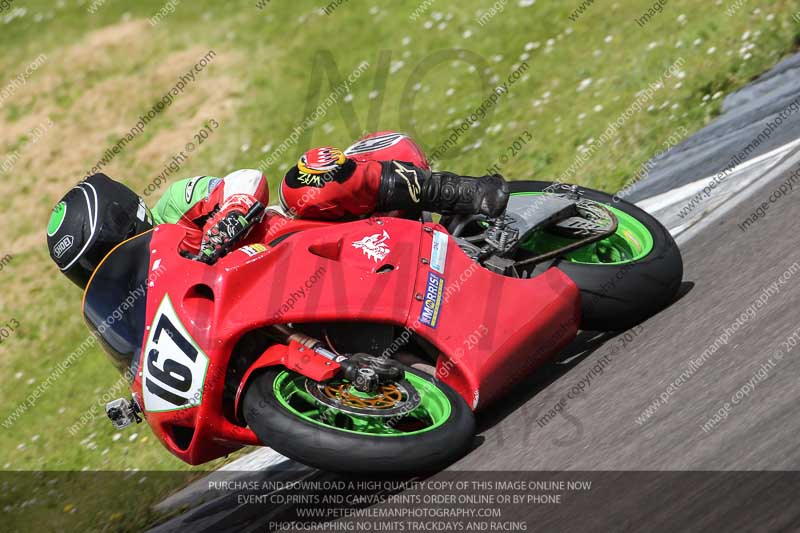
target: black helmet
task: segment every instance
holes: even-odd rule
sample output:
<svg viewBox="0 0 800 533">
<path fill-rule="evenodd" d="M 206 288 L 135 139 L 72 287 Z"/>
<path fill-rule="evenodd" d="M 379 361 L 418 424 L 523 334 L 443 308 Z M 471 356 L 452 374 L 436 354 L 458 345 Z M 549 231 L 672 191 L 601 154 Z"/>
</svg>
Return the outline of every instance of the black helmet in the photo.
<svg viewBox="0 0 800 533">
<path fill-rule="evenodd" d="M 142 199 L 130 189 L 103 174 L 96 174 L 89 177 L 69 191 L 53 210 L 47 229 L 48 246 L 51 257 L 67 277 L 82 289 L 86 287 L 93 272 L 100 262 L 116 245 L 153 227 L 152 217 Z"/>
</svg>

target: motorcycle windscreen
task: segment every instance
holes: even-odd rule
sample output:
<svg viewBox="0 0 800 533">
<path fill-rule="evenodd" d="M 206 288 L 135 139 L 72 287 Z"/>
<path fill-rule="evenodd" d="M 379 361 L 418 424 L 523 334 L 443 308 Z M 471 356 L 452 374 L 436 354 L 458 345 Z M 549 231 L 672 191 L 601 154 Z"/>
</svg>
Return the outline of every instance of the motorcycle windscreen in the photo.
<svg viewBox="0 0 800 533">
<path fill-rule="evenodd" d="M 83 312 L 88 326 L 96 335 L 114 365 L 131 381 L 137 369 L 144 335 L 150 250 L 149 248 L 152 232 L 146 232 L 127 241 L 111 252 L 99 266 L 85 291 Z"/>
</svg>

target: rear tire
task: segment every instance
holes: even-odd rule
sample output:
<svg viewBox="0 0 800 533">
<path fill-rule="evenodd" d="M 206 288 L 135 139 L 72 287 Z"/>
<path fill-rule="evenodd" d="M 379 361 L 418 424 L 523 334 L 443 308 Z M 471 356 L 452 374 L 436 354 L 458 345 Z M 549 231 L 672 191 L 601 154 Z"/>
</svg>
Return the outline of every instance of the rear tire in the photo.
<svg viewBox="0 0 800 533">
<path fill-rule="evenodd" d="M 441 392 L 440 398 L 446 398 L 450 409 L 449 416 L 438 427 L 411 435 L 382 436 L 339 429 L 303 418 L 280 401 L 276 394 L 276 380 L 286 379 L 287 372 L 295 379 L 300 375 L 277 367 L 254 377 L 244 393 L 243 404 L 243 415 L 248 424 L 264 444 L 297 461 L 327 471 L 363 474 L 426 472 L 440 470 L 465 454 L 475 434 L 474 416 L 464 400 L 451 388 L 434 377 L 412 368 L 405 368 L 406 374 L 414 374 L 419 384 L 422 379 Z M 422 387 L 420 395 L 427 394 Z"/>
<path fill-rule="evenodd" d="M 580 194 L 586 198 L 615 208 L 633 217 L 649 231 L 653 241 L 652 250 L 644 257 L 624 264 L 578 263 L 562 258 L 553 264 L 570 277 L 580 289 L 582 315 L 580 329 L 602 331 L 617 331 L 627 329 L 639 323 L 669 305 L 674 299 L 681 285 L 683 273 L 683 265 L 680 252 L 673 238 L 663 225 L 645 211 L 623 200 L 614 201 L 613 196 L 600 191 L 579 187 Z M 553 184 L 549 182 L 533 181 L 510 182 L 511 193 L 542 192 Z"/>
</svg>

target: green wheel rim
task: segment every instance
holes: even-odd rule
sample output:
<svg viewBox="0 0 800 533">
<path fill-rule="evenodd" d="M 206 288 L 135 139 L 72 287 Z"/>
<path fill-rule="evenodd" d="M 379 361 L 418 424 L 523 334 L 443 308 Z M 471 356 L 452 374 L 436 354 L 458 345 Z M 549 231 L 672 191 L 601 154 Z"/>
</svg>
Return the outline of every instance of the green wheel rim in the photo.
<svg viewBox="0 0 800 533">
<path fill-rule="evenodd" d="M 603 203 L 618 219 L 618 227 L 616 232 L 607 238 L 569 253 L 563 257 L 573 263 L 590 264 L 619 265 L 638 261 L 649 255 L 653 248 L 654 241 L 651 233 L 641 222 L 634 217 L 610 205 Z M 560 248 L 573 242 L 569 239 L 542 231 L 538 231 L 520 244 L 525 251 L 539 254 Z M 537 192 L 520 192 L 511 194 L 514 196 L 541 195 L 547 193 Z"/>
<path fill-rule="evenodd" d="M 281 371 L 276 377 L 273 383 L 273 392 L 280 403 L 286 410 L 301 419 L 329 429 L 355 434 L 382 437 L 411 436 L 431 431 L 443 425 L 449 418 L 451 411 L 450 400 L 439 387 L 410 372 L 405 372 L 405 381 L 409 383 L 420 397 L 419 405 L 409 412 L 393 417 L 358 415 L 342 411 L 321 402 L 309 394 L 305 386 L 307 377 L 288 371 Z"/>
</svg>

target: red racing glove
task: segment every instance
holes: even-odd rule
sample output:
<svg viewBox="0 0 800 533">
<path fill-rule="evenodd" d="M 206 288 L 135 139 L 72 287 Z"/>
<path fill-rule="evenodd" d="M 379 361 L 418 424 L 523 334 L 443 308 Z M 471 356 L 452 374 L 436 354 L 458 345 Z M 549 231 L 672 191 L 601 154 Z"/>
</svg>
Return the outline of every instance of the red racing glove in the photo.
<svg viewBox="0 0 800 533">
<path fill-rule="evenodd" d="M 245 194 L 238 194 L 229 198 L 206 223 L 203 229 L 203 237 L 200 250 L 201 255 L 210 256 L 226 245 L 241 231 L 253 225 L 246 220 L 245 215 L 257 201 L 256 197 Z"/>
</svg>

